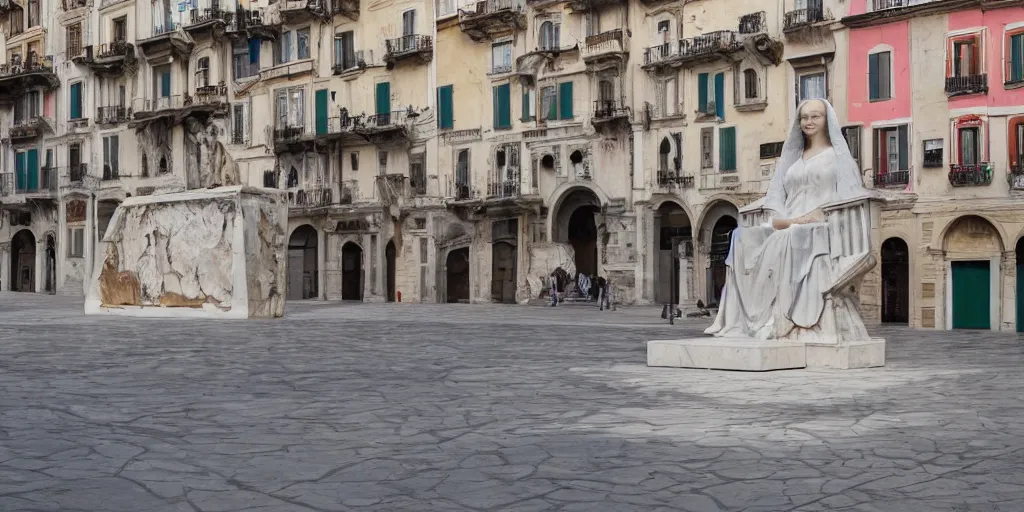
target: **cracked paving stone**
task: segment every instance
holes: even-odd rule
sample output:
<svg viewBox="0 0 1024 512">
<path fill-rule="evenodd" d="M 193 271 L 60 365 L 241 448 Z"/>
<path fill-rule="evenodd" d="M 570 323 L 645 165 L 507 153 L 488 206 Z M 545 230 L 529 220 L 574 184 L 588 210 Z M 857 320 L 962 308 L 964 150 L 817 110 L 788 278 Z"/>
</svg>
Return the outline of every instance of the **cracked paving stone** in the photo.
<svg viewBox="0 0 1024 512">
<path fill-rule="evenodd" d="M 761 373 L 716 372 L 646 367 L 644 341 L 700 335 L 707 320 L 681 319 L 672 327 L 659 319 L 660 309 L 637 307 L 602 313 L 588 306 L 541 308 L 495 305 L 289 303 L 286 319 L 236 322 L 84 316 L 78 298 L 2 293 L 0 301 L 0 510 L 80 512 L 474 511 L 751 512 L 879 511 L 1024 512 L 1024 416 L 1021 339 L 1014 333 L 918 331 L 893 326 L 871 327 L 872 335 L 887 337 L 887 367 L 865 371 L 805 370 Z"/>
</svg>

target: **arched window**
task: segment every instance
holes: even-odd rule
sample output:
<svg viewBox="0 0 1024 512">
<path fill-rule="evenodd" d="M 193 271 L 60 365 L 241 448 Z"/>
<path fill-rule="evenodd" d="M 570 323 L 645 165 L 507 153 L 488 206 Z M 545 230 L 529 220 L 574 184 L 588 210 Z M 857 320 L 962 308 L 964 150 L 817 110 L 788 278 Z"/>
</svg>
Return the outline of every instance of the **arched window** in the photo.
<svg viewBox="0 0 1024 512">
<path fill-rule="evenodd" d="M 288 174 L 286 187 L 289 188 L 298 187 L 298 172 L 295 166 L 292 166 L 290 169 Z"/>
<path fill-rule="evenodd" d="M 205 87 L 210 85 L 210 61 L 209 57 L 202 57 L 198 59 L 195 72 L 196 78 L 196 82 L 195 80 L 196 87 Z"/>
<path fill-rule="evenodd" d="M 555 163 L 554 157 L 550 154 L 545 154 L 541 159 L 541 166 L 546 170 L 553 170 Z"/>
<path fill-rule="evenodd" d="M 744 71 L 745 99 L 755 99 L 759 97 L 758 86 L 758 77 L 756 71 L 749 68 Z"/>
<path fill-rule="evenodd" d="M 659 171 L 669 171 L 669 162 L 671 151 L 671 143 L 668 137 L 664 137 L 659 148 Z"/>
<path fill-rule="evenodd" d="M 168 164 L 166 156 L 161 156 L 159 163 L 159 171 L 162 175 L 163 174 L 168 172 Z"/>
<path fill-rule="evenodd" d="M 559 39 L 560 25 L 561 24 L 550 21 L 546 21 L 541 24 L 539 35 L 539 45 L 541 50 L 549 51 L 556 50 L 560 47 Z"/>
</svg>

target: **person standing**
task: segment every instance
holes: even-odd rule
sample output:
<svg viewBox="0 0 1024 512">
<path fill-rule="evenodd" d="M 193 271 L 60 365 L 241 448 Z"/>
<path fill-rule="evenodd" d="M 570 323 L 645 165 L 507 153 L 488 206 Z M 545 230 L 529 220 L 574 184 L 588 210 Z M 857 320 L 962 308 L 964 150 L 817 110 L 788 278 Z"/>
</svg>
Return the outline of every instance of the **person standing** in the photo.
<svg viewBox="0 0 1024 512">
<path fill-rule="evenodd" d="M 550 291 L 551 301 L 550 306 L 553 307 L 557 306 L 558 300 L 558 281 L 557 268 L 556 271 L 553 271 L 550 276 L 551 282 L 550 287 Z"/>
</svg>

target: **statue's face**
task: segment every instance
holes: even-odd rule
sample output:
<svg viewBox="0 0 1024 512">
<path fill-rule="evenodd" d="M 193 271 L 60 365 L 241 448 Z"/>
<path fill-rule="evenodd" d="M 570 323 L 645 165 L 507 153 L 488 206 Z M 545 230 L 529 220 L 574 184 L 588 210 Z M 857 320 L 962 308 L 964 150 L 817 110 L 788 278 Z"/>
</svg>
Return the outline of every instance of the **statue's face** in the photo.
<svg viewBox="0 0 1024 512">
<path fill-rule="evenodd" d="M 803 133 L 809 138 L 816 136 L 824 130 L 827 123 L 826 110 L 824 103 L 818 100 L 812 100 L 803 105 L 799 114 L 800 125 Z"/>
</svg>

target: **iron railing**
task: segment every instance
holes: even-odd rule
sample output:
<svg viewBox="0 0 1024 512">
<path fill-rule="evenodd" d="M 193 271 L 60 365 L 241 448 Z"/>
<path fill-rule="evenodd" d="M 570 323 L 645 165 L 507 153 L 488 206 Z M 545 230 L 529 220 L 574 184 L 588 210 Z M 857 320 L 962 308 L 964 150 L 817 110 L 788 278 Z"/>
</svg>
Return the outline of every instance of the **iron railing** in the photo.
<svg viewBox="0 0 1024 512">
<path fill-rule="evenodd" d="M 657 173 L 657 181 L 659 186 L 664 187 L 668 187 L 674 185 L 680 186 L 682 188 L 692 188 L 694 185 L 694 177 L 680 174 L 678 171 L 670 170 L 659 170 Z"/>
<path fill-rule="evenodd" d="M 48 56 L 42 59 L 37 56 L 31 56 L 27 59 L 23 60 L 15 58 L 8 63 L 4 64 L 0 64 L 0 76 L 13 75 L 43 71 L 53 72 L 52 58 Z"/>
<path fill-rule="evenodd" d="M 910 170 L 900 170 L 898 171 L 890 171 L 882 173 L 878 173 L 874 175 L 874 181 L 875 187 L 885 188 L 894 187 L 904 187 L 910 183 Z"/>
<path fill-rule="evenodd" d="M 943 167 L 943 158 L 942 153 L 934 154 L 929 155 L 927 151 L 924 156 L 923 165 L 926 168 L 938 168 Z"/>
<path fill-rule="evenodd" d="M 872 11 L 877 11 L 910 6 L 911 4 L 910 0 L 872 0 Z"/>
<path fill-rule="evenodd" d="M 126 107 L 122 105 L 117 106 L 102 106 L 97 108 L 96 121 L 97 124 L 110 124 L 123 122 L 128 120 L 130 116 L 130 110 Z"/>
<path fill-rule="evenodd" d="M 819 7 L 817 8 L 809 8 L 793 10 L 785 13 L 784 18 L 784 30 L 792 30 L 815 23 L 821 22 L 825 20 L 824 10 Z"/>
<path fill-rule="evenodd" d="M 301 208 L 318 208 L 328 206 L 332 204 L 333 194 L 331 188 L 327 187 L 315 187 L 297 190 L 291 198 L 291 206 Z"/>
<path fill-rule="evenodd" d="M 214 21 L 221 21 L 226 23 L 230 22 L 233 16 L 232 12 L 223 10 L 219 8 L 205 8 L 203 9 L 195 9 L 190 12 L 190 16 L 188 24 L 185 26 L 192 26 Z"/>
<path fill-rule="evenodd" d="M 63 179 L 65 179 L 69 186 L 73 186 L 76 184 L 81 184 L 85 179 L 88 174 L 88 168 L 86 163 L 80 163 L 79 164 L 75 164 L 64 167 L 61 173 Z"/>
<path fill-rule="evenodd" d="M 227 86 L 222 82 L 217 85 L 210 85 L 197 87 L 193 96 L 186 96 L 184 106 L 189 106 L 197 104 L 208 104 L 226 101 L 227 91 Z"/>
<path fill-rule="evenodd" d="M 300 138 L 306 134 L 306 128 L 302 124 L 297 126 L 287 126 L 273 129 L 273 137 L 275 141 L 286 141 Z"/>
<path fill-rule="evenodd" d="M 945 91 L 948 96 L 952 96 L 981 93 L 985 93 L 988 91 L 987 74 L 970 75 L 947 77 L 945 83 Z"/>
<path fill-rule="evenodd" d="M 668 60 L 679 55 L 679 42 L 667 42 L 662 44 L 646 48 L 644 54 L 644 61 L 645 65 L 649 65 Z"/>
<path fill-rule="evenodd" d="M 766 31 L 766 12 L 763 11 L 747 14 L 739 18 L 738 30 L 739 34 L 745 35 L 762 33 Z"/>
<path fill-rule="evenodd" d="M 1024 155 L 1020 155 L 1017 165 L 1011 165 L 1008 177 L 1011 189 L 1018 190 L 1024 190 Z"/>
<path fill-rule="evenodd" d="M 604 119 L 608 119 L 623 116 L 629 116 L 629 109 L 625 106 L 621 100 L 597 100 L 592 103 L 594 103 L 594 118 L 599 120 Z"/>
<path fill-rule="evenodd" d="M 470 10 L 459 9 L 459 13 L 461 17 L 465 17 L 480 16 L 505 11 L 518 11 L 523 9 L 523 4 L 522 0 L 483 0 L 475 3 L 474 8 Z"/>
<path fill-rule="evenodd" d="M 991 166 L 987 163 L 979 164 L 951 164 L 948 178 L 951 185 L 955 187 L 970 186 L 983 186 L 991 184 L 992 180 L 992 171 Z"/>
<path fill-rule="evenodd" d="M 119 169 L 108 164 L 103 164 L 103 171 L 101 177 L 101 181 L 109 181 L 118 180 L 122 177 Z"/>
<path fill-rule="evenodd" d="M 134 46 L 126 41 L 116 41 L 111 43 L 106 43 L 99 45 L 93 49 L 96 58 L 103 58 L 122 57 L 127 56 L 134 51 Z"/>
<path fill-rule="evenodd" d="M 87 0 L 63 0 L 62 4 L 65 11 L 69 11 L 77 8 L 86 7 L 87 3 Z"/>
<path fill-rule="evenodd" d="M 360 125 L 368 127 L 383 127 L 404 124 L 407 118 L 407 112 L 403 110 L 386 113 L 366 116 L 364 121 L 360 122 L 358 118 L 352 120 L 358 128 Z"/>
<path fill-rule="evenodd" d="M 178 95 L 159 97 L 154 99 L 142 98 L 136 98 L 133 102 L 132 111 L 136 113 L 145 112 L 155 112 L 163 110 L 179 108 L 183 107 L 183 97 Z"/>
<path fill-rule="evenodd" d="M 58 186 L 57 179 L 57 169 L 54 167 L 44 167 L 37 170 L 29 170 L 18 172 L 0 174 L 0 195 L 7 196 L 22 194 L 36 194 L 56 191 Z"/>
<path fill-rule="evenodd" d="M 518 177 L 518 171 L 513 173 L 514 177 L 507 179 L 488 182 L 487 197 L 496 199 L 505 198 L 515 198 L 521 196 L 521 181 Z"/>
<path fill-rule="evenodd" d="M 42 135 L 44 122 L 43 118 L 39 116 L 35 116 L 17 120 L 10 126 L 8 135 L 12 140 L 34 138 Z"/>
<path fill-rule="evenodd" d="M 432 51 L 432 40 L 431 36 L 414 34 L 386 40 L 386 51 L 388 56 L 395 57 L 407 54 Z"/>
<path fill-rule="evenodd" d="M 681 40 L 650 47 L 645 50 L 645 64 L 651 64 L 674 58 L 682 59 L 703 57 L 715 54 L 717 52 L 726 52 L 738 50 L 742 46 L 735 31 L 727 30 L 720 30 Z"/>
</svg>

